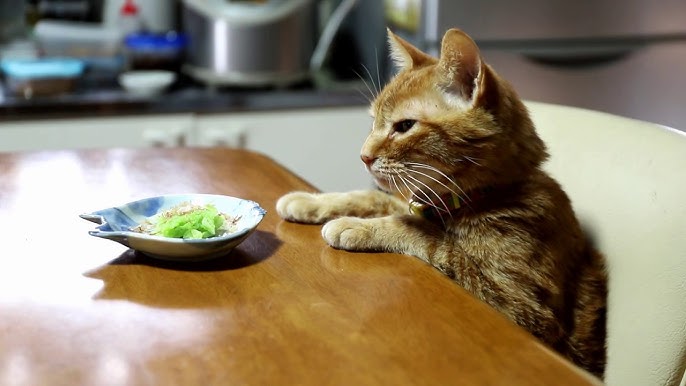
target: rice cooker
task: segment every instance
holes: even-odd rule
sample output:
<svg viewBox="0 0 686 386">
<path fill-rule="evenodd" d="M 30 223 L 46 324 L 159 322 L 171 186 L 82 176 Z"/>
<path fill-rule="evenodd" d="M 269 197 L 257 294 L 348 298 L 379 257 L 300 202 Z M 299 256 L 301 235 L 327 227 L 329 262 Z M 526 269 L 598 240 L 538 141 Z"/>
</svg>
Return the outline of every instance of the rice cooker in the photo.
<svg viewBox="0 0 686 386">
<path fill-rule="evenodd" d="M 354 5 L 356 0 L 341 1 L 325 22 L 319 21 L 320 5 L 318 0 L 264 0 L 260 1 L 214 0 L 183 0 L 181 16 L 183 29 L 188 39 L 186 57 L 183 71 L 196 80 L 211 85 L 263 86 L 270 85 L 281 86 L 304 80 L 320 68 L 338 27 Z M 320 23 L 324 26 L 320 32 Z"/>
</svg>

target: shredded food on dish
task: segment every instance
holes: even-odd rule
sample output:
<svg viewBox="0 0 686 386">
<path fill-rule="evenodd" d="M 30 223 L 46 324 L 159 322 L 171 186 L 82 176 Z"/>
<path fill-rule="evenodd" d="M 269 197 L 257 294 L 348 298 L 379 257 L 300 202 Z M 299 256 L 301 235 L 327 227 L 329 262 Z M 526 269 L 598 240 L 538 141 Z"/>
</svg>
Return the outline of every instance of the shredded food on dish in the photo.
<svg viewBox="0 0 686 386">
<path fill-rule="evenodd" d="M 132 229 L 132 231 L 147 234 L 173 238 L 196 239 L 201 239 L 221 236 L 235 231 L 237 223 L 241 216 L 232 217 L 218 211 L 215 206 L 211 204 L 203 205 L 195 205 L 189 202 L 183 202 L 146 220 Z"/>
</svg>

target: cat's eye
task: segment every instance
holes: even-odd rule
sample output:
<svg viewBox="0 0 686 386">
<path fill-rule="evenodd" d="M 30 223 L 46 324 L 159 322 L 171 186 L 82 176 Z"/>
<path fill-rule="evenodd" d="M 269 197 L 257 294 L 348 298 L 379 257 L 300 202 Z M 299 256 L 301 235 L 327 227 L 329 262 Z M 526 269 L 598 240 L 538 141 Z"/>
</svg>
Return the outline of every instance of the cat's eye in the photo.
<svg viewBox="0 0 686 386">
<path fill-rule="evenodd" d="M 411 129 L 415 124 L 416 122 L 415 120 L 407 119 L 396 122 L 393 126 L 393 130 L 396 132 L 404 133 Z"/>
</svg>

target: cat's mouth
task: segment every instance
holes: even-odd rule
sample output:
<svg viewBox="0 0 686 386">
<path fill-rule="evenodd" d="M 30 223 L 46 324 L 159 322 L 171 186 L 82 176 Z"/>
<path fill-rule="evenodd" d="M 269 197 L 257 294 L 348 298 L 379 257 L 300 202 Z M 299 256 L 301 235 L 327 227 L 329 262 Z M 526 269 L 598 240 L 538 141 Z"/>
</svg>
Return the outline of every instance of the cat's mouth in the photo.
<svg viewBox="0 0 686 386">
<path fill-rule="evenodd" d="M 432 216 L 435 210 L 438 214 L 438 218 L 442 218 L 444 212 L 449 213 L 451 209 L 445 209 L 445 205 L 442 197 L 446 195 L 445 193 L 439 193 L 439 189 L 429 186 L 428 183 L 420 180 L 415 181 L 402 173 L 397 173 L 381 172 L 372 168 L 368 167 L 367 170 L 373 178 L 375 184 L 383 191 L 392 195 L 398 194 L 407 202 L 410 213 L 428 218 Z M 443 188 L 441 192 L 446 191 Z"/>
<path fill-rule="evenodd" d="M 435 167 L 425 163 L 413 162 L 391 163 L 378 160 L 371 164 L 367 164 L 367 169 L 374 179 L 377 186 L 388 193 L 398 193 L 409 202 L 418 201 L 429 203 L 436 201 L 440 202 L 443 196 L 456 196 L 464 193 L 453 178 Z"/>
<path fill-rule="evenodd" d="M 368 166 L 366 168 L 368 173 L 370 174 L 374 182 L 378 187 L 387 192 L 390 192 L 394 189 L 391 189 L 391 185 L 389 184 L 390 180 L 388 176 L 381 173 L 375 171 Z"/>
</svg>

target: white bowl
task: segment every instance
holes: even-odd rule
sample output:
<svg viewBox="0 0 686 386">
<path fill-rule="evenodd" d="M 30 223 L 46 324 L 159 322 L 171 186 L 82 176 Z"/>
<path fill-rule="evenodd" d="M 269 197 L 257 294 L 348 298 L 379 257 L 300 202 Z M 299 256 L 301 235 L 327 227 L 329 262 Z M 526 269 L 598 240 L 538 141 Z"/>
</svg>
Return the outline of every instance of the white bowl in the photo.
<svg viewBox="0 0 686 386">
<path fill-rule="evenodd" d="M 159 94 L 166 90 L 176 79 L 176 74 L 170 71 L 156 70 L 136 70 L 120 74 L 118 78 L 119 83 L 124 89 L 133 94 L 144 96 L 150 96 Z"/>
<path fill-rule="evenodd" d="M 201 261 L 226 255 L 253 232 L 266 213 L 256 202 L 229 196 L 206 194 L 174 194 L 147 198 L 114 207 L 80 215 L 81 218 L 100 224 L 90 235 L 111 240 L 155 258 L 180 261 Z M 202 239 L 182 239 L 151 235 L 132 231 L 141 222 L 184 202 L 196 205 L 214 204 L 218 211 L 238 219 L 235 231 L 221 236 Z"/>
</svg>

